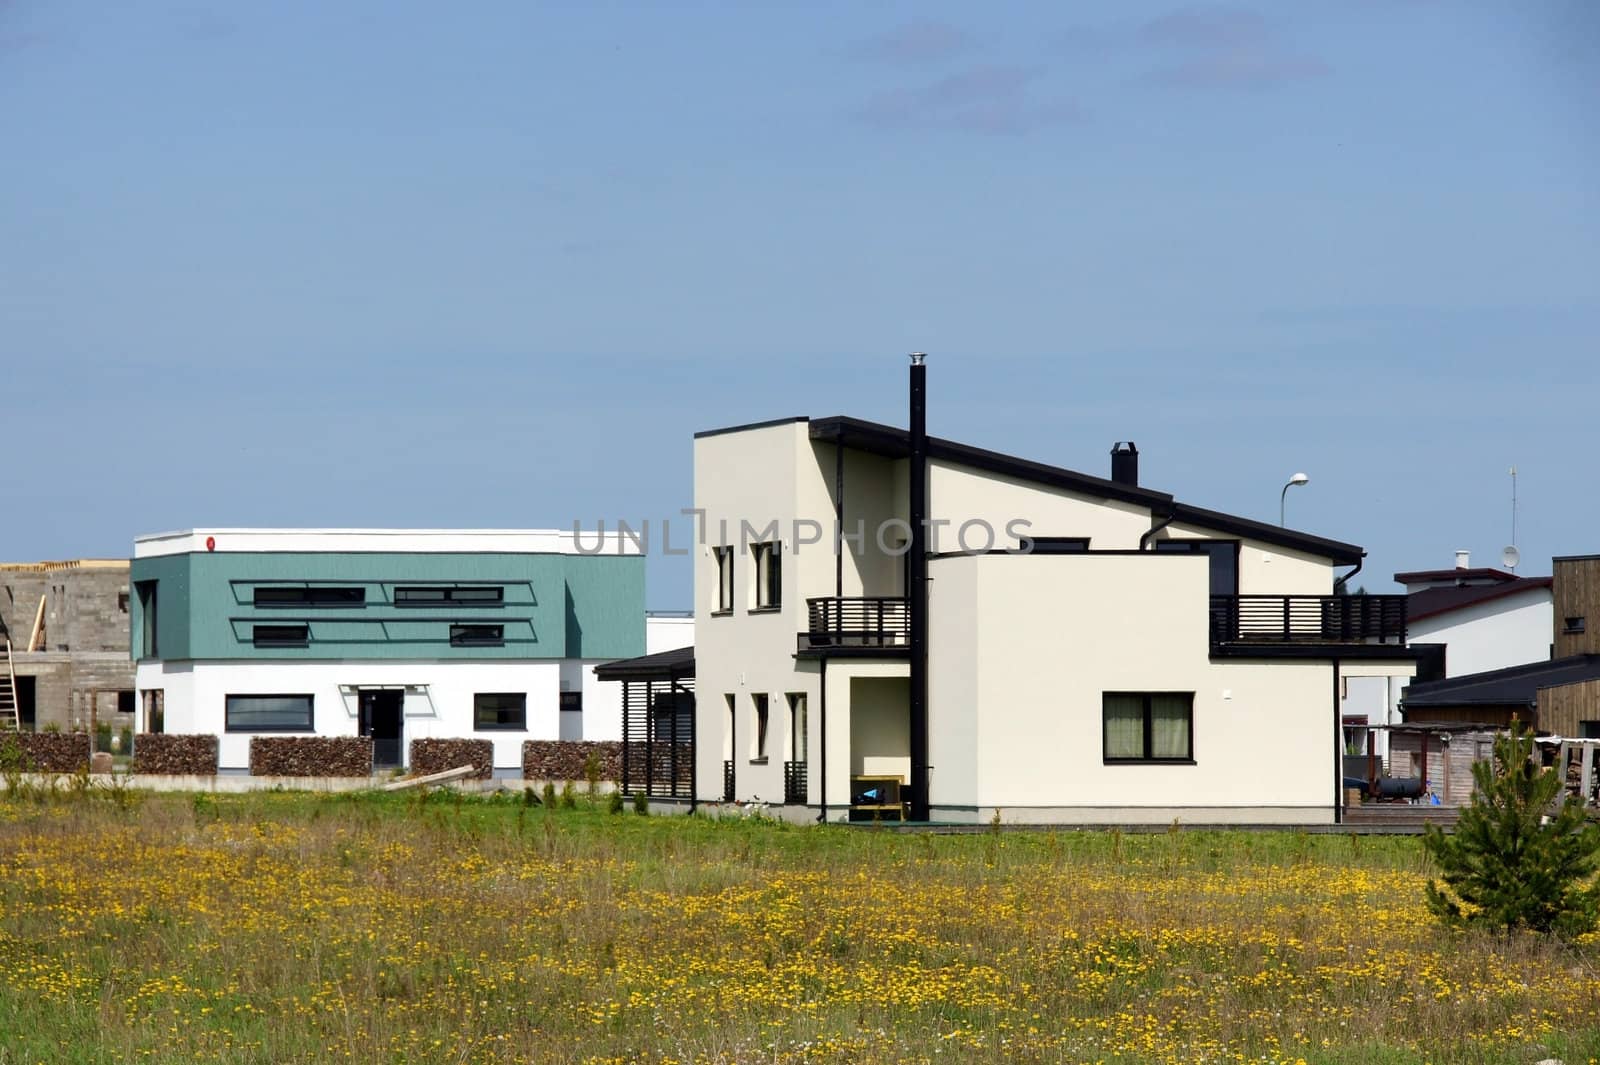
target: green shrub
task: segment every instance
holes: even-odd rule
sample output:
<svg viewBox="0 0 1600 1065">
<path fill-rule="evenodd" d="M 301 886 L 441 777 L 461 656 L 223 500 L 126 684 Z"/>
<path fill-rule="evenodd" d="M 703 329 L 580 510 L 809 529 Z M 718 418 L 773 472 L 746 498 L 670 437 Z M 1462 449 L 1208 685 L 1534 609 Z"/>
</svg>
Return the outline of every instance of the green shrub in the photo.
<svg viewBox="0 0 1600 1065">
<path fill-rule="evenodd" d="M 547 809 L 555 809 L 557 804 L 557 794 L 553 783 L 547 781 L 544 785 L 541 793 L 542 805 Z"/>
<path fill-rule="evenodd" d="M 560 806 L 564 809 L 576 809 L 577 805 L 577 800 L 576 791 L 572 782 L 568 781 L 563 786 L 560 797 Z"/>
<path fill-rule="evenodd" d="M 633 809 L 635 813 L 641 816 L 647 816 L 649 812 L 648 797 L 644 792 L 635 792 L 632 797 Z"/>
<path fill-rule="evenodd" d="M 1594 929 L 1600 917 L 1600 881 L 1594 878 L 1600 863 L 1600 824 L 1586 822 L 1581 804 L 1572 795 L 1555 805 L 1566 784 L 1561 773 L 1543 770 L 1533 762 L 1534 741 L 1532 732 L 1519 728 L 1496 739 L 1492 762 L 1478 762 L 1472 768 L 1476 791 L 1450 836 L 1430 824 L 1423 844 L 1440 869 L 1445 888 L 1430 880 L 1425 889 L 1428 906 L 1435 915 L 1451 925 L 1484 927 L 1507 933 L 1519 928 L 1571 937 Z"/>
<path fill-rule="evenodd" d="M 623 797 L 620 791 L 612 791 L 608 798 L 608 812 L 614 815 L 621 814 L 625 805 Z"/>
</svg>

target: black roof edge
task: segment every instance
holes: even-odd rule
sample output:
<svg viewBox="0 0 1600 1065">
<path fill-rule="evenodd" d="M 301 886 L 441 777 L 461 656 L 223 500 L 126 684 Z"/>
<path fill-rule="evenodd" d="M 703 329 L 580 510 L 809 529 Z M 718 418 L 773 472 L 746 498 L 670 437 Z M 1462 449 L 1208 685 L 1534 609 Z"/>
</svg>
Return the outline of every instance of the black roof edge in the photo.
<svg viewBox="0 0 1600 1065">
<path fill-rule="evenodd" d="M 695 676 L 695 660 L 693 645 L 629 659 L 617 660 L 596 665 L 593 670 L 598 680 L 671 679 L 686 679 Z"/>
<path fill-rule="evenodd" d="M 694 434 L 694 439 L 698 439 L 739 432 L 783 425 L 808 422 L 810 419 L 806 416 L 791 416 L 700 431 Z"/>
<path fill-rule="evenodd" d="M 1171 510 L 1174 520 L 1194 523 L 1271 544 L 1301 550 L 1317 556 L 1329 558 L 1336 563 L 1355 565 L 1366 555 L 1362 547 L 1257 521 L 1176 502 Z"/>
<path fill-rule="evenodd" d="M 1163 511 L 1173 503 L 1170 494 L 1126 484 L 941 438 L 929 437 L 928 452 L 930 458 L 947 460 L 1019 479 L 1067 489 L 1089 495 L 1135 503 Z M 845 416 L 831 417 L 811 420 L 811 437 L 895 458 L 909 455 L 909 433 L 903 429 Z"/>
<path fill-rule="evenodd" d="M 1171 494 L 1131 485 L 932 436 L 928 442 L 929 458 L 941 459 L 1003 475 L 1100 498 L 1113 499 L 1149 507 L 1159 517 L 1192 522 L 1259 541 L 1304 551 L 1340 564 L 1357 565 L 1366 554 L 1362 547 L 1177 502 Z M 810 437 L 893 458 L 909 455 L 909 431 L 849 416 L 840 415 L 814 419 L 799 417 L 772 420 L 696 433 L 696 438 L 766 427 L 810 421 Z"/>
<path fill-rule="evenodd" d="M 1567 562 L 1600 560 L 1600 554 L 1579 554 L 1577 555 L 1554 556 L 1552 562 Z"/>
</svg>

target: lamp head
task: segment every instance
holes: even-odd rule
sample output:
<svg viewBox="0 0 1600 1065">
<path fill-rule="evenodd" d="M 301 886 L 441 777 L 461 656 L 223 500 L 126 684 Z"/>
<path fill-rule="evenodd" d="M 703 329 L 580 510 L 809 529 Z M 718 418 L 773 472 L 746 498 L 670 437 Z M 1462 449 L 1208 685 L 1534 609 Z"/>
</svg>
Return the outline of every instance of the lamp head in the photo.
<svg viewBox="0 0 1600 1065">
<path fill-rule="evenodd" d="M 1305 485 L 1309 483 L 1309 476 L 1303 472 L 1296 472 L 1290 479 L 1288 483 L 1291 485 L 1300 486 Z"/>
</svg>

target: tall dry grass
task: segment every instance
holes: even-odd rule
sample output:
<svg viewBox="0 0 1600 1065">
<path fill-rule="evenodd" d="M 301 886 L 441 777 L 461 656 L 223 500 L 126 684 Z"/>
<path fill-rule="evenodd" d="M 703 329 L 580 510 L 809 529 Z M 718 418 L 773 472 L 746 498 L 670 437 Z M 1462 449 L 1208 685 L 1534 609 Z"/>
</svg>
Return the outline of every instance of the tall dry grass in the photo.
<svg viewBox="0 0 1600 1065">
<path fill-rule="evenodd" d="M 1416 840 L 1275 833 L 998 833 L 955 837 L 614 814 L 581 800 L 573 811 L 439 794 L 429 797 L 179 796 L 109 800 L 58 794 L 0 804 L 0 1061 L 754 1061 L 1489 1062 L 1600 1058 L 1600 945 L 1454 935 L 1435 926 L 1420 905 L 1425 858 Z"/>
</svg>

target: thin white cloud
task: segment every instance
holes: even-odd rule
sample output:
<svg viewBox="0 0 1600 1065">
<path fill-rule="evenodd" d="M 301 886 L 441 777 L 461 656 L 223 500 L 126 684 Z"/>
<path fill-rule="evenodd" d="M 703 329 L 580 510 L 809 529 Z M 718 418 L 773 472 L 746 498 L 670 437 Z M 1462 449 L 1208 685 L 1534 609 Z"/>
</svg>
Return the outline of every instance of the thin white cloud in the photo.
<svg viewBox="0 0 1600 1065">
<path fill-rule="evenodd" d="M 1079 108 L 1069 101 L 1041 99 L 1037 89 L 1040 71 L 1030 67 L 996 65 L 969 69 L 923 85 L 883 91 L 870 98 L 858 116 L 869 124 L 882 129 L 939 128 L 988 134 L 1023 134 L 1039 128 L 1080 118 Z"/>
</svg>

